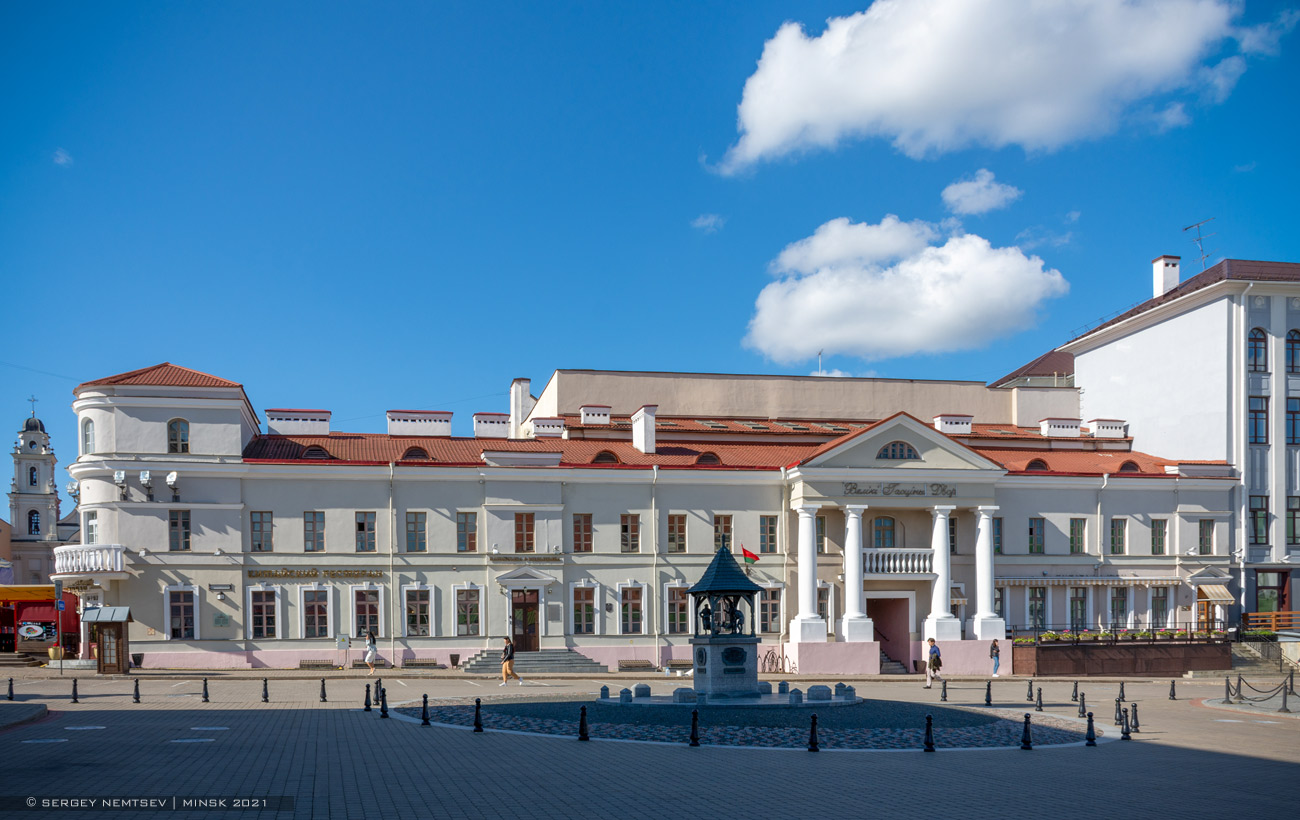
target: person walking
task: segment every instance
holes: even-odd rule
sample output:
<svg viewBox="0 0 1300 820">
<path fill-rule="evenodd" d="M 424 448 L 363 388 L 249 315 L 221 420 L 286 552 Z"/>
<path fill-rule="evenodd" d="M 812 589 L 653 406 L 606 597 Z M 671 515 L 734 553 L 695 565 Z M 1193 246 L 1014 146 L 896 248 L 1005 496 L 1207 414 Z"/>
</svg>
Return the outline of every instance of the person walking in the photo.
<svg viewBox="0 0 1300 820">
<path fill-rule="evenodd" d="M 375 663 L 377 659 L 377 651 L 376 636 L 373 630 L 368 632 L 364 657 L 364 661 L 368 665 L 369 669 L 368 675 L 373 675 L 375 671 Z"/>
<path fill-rule="evenodd" d="M 998 677 L 999 675 L 998 671 L 1000 664 L 1000 651 L 997 639 L 993 639 L 990 649 L 990 657 L 993 662 L 993 668 L 992 677 Z"/>
<path fill-rule="evenodd" d="M 511 677 L 515 678 L 520 686 L 525 682 L 514 672 L 514 658 L 515 652 L 513 643 L 510 637 L 506 636 L 504 639 L 504 646 L 502 652 L 502 661 L 501 665 L 502 677 L 502 682 L 498 685 L 503 687 L 507 685 Z"/>
<path fill-rule="evenodd" d="M 942 665 L 941 660 L 941 652 L 937 646 L 934 638 L 928 638 L 928 644 L 929 648 L 928 653 L 928 658 L 926 664 L 926 683 L 925 688 L 931 688 L 933 679 L 942 679 L 940 671 Z"/>
</svg>

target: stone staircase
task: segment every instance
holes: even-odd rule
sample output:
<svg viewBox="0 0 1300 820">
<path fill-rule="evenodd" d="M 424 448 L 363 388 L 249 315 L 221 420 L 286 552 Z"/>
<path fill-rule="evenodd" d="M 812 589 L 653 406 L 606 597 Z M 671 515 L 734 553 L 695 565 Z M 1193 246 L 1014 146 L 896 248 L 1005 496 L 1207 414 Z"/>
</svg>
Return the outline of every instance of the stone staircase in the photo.
<svg viewBox="0 0 1300 820">
<path fill-rule="evenodd" d="M 609 675 L 609 669 L 587 657 L 570 649 L 544 649 L 534 652 L 516 652 L 514 668 L 517 674 L 524 678 L 537 674 Z M 465 673 L 499 675 L 501 650 L 498 646 L 482 651 L 461 664 L 461 668 Z"/>
<path fill-rule="evenodd" d="M 15 668 L 38 667 L 45 662 L 25 653 L 4 653 L 0 655 L 0 669 L 7 668 Z"/>
<path fill-rule="evenodd" d="M 893 660 L 888 657 L 883 650 L 880 653 L 880 670 L 881 674 L 907 674 L 909 670 L 901 663 Z"/>
<path fill-rule="evenodd" d="M 1294 667 L 1289 663 L 1284 663 L 1280 671 L 1278 662 L 1265 659 L 1248 643 L 1235 643 L 1231 645 L 1232 659 L 1232 670 L 1201 670 L 1184 673 L 1184 677 L 1191 679 L 1221 679 L 1226 676 L 1234 678 L 1239 675 L 1252 681 L 1278 679 L 1289 675 Z"/>
</svg>

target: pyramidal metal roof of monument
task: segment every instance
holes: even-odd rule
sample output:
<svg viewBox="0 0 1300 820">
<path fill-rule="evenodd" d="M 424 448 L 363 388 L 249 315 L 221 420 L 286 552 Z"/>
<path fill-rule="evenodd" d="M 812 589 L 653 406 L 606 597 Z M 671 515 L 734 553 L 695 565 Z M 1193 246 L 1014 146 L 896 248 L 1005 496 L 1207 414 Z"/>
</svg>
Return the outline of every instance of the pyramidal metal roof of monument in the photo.
<svg viewBox="0 0 1300 820">
<path fill-rule="evenodd" d="M 687 591 L 691 594 L 726 593 L 754 593 L 761 592 L 762 588 L 747 577 L 736 561 L 728 548 L 722 547 L 717 551 L 713 560 L 697 583 Z"/>
</svg>

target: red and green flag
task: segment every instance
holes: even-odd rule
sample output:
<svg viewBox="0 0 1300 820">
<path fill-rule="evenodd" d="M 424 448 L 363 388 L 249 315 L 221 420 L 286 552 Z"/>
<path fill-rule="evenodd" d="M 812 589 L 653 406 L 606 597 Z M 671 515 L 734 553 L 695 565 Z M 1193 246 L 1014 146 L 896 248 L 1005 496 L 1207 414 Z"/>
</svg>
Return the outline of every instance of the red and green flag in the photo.
<svg viewBox="0 0 1300 820">
<path fill-rule="evenodd" d="M 760 561 L 759 556 L 746 549 L 742 546 L 742 555 L 745 563 L 752 564 Z"/>
</svg>

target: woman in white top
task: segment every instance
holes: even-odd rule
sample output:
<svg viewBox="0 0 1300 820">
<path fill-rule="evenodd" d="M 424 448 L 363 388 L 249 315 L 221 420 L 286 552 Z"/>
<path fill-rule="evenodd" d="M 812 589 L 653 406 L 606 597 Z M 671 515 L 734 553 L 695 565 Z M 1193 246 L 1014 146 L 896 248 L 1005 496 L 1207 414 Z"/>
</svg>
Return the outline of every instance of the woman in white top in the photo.
<svg viewBox="0 0 1300 820">
<path fill-rule="evenodd" d="M 364 660 L 369 667 L 369 675 L 373 675 L 375 671 L 375 662 L 377 658 L 377 652 L 376 637 L 373 630 L 368 633 Z"/>
</svg>

